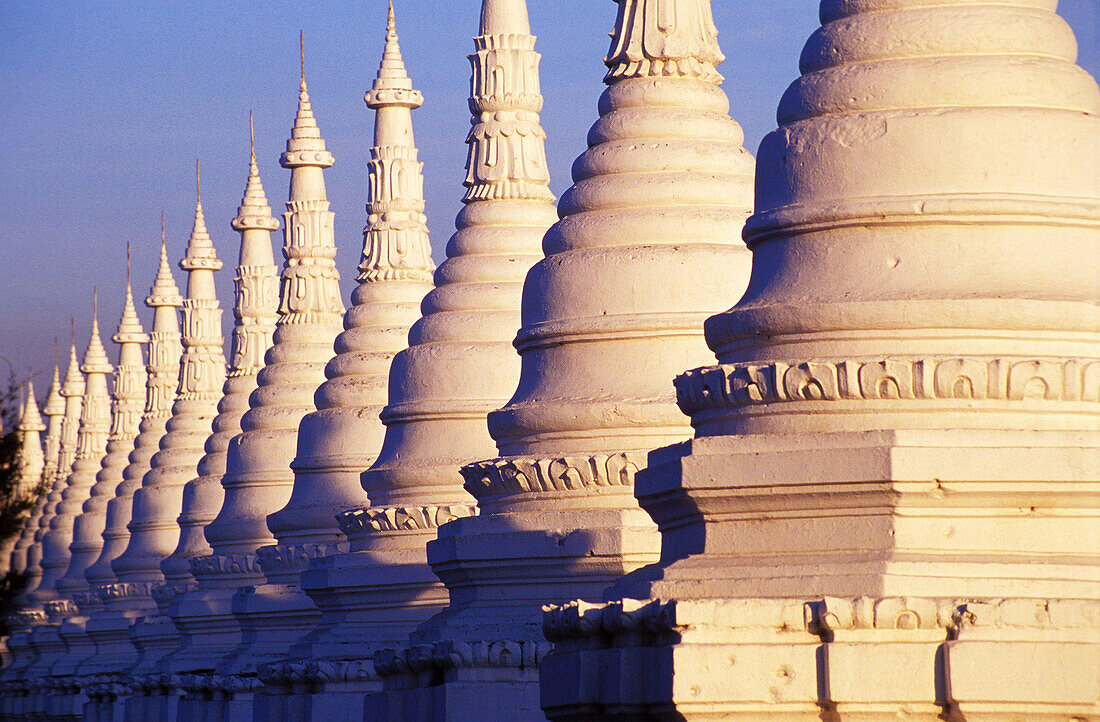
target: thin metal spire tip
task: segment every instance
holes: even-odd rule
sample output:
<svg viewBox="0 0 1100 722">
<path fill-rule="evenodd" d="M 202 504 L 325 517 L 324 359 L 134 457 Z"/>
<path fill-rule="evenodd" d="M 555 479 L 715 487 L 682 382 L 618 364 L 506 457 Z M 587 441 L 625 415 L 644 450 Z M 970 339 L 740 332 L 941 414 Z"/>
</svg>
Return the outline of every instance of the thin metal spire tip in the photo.
<svg viewBox="0 0 1100 722">
<path fill-rule="evenodd" d="M 305 71 L 304 48 L 304 31 L 300 29 L 300 79 L 303 85 L 305 82 Z"/>
</svg>

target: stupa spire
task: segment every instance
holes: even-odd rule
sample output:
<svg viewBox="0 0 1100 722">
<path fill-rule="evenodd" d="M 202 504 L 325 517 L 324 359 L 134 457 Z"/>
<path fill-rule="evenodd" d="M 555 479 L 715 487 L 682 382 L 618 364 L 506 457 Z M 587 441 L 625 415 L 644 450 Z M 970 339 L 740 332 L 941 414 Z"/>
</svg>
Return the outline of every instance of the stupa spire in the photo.
<svg viewBox="0 0 1100 722">
<path fill-rule="evenodd" d="M 220 319 L 221 313 L 215 290 L 214 273 L 222 267 L 208 233 L 202 211 L 201 196 L 197 196 L 194 224 L 180 268 L 187 272 L 187 295 L 183 302 L 182 355 L 176 394 L 166 432 L 160 441 L 160 450 L 150 459 L 150 466 L 134 496 L 127 549 L 111 564 L 119 582 L 138 590 L 140 598 L 127 602 L 132 606 L 149 605 L 150 586 L 162 584 L 164 580 L 159 564 L 171 554 L 179 539 L 178 516 L 182 508 L 184 485 L 193 478 L 214 418 L 226 372 Z M 153 615 L 136 635 L 144 646 L 143 664 L 152 665 L 160 654 L 170 650 L 175 631 L 166 620 Z"/>
<path fill-rule="evenodd" d="M 46 485 L 52 480 L 56 473 L 60 448 L 61 420 L 64 415 L 65 402 L 60 392 L 61 388 L 58 359 L 58 341 L 55 336 L 53 373 L 43 409 L 43 413 L 46 417 L 48 427 L 45 444 L 45 463 L 42 480 Z"/>
<path fill-rule="evenodd" d="M 519 36 L 530 36 L 531 32 L 527 5 L 526 0 L 483 0 L 481 9 L 479 35 L 481 37 L 514 35 Z"/>
<path fill-rule="evenodd" d="M 33 379 L 28 379 L 25 390 L 26 400 L 18 429 L 23 433 L 21 460 L 21 495 L 32 494 L 40 484 L 45 462 L 44 451 L 42 447 L 41 432 L 46 431 L 35 395 Z"/>
<path fill-rule="evenodd" d="M 224 491 L 221 483 L 226 467 L 226 454 L 231 441 L 241 432 L 241 418 L 248 409 L 249 397 L 256 387 L 256 376 L 263 367 L 266 353 L 272 343 L 277 320 L 279 281 L 271 244 L 271 232 L 278 229 L 279 223 L 272 215 L 260 178 L 256 159 L 253 117 L 249 113 L 250 151 L 249 171 L 242 200 L 237 215 L 229 225 L 241 235 L 239 257 L 235 279 L 234 324 L 230 367 L 213 424 L 213 433 L 206 441 L 205 454 L 198 464 L 198 476 L 185 486 L 182 511 L 179 518 L 181 533 L 176 549 L 161 565 L 167 582 L 178 586 L 191 582 L 190 559 L 210 555 L 211 550 L 204 536 L 205 526 L 216 517 L 224 498 Z"/>
<path fill-rule="evenodd" d="M 352 306 L 344 317 L 344 331 L 335 341 L 336 356 L 327 364 L 327 380 L 315 395 L 317 410 L 302 419 L 298 440 L 293 491 L 287 506 L 268 517 L 268 524 L 280 545 L 260 550 L 264 556 L 272 549 L 299 549 L 321 544 L 334 545 L 344 540 L 334 518 L 339 512 L 368 503 L 358 475 L 375 460 L 384 438 L 384 427 L 377 417 L 387 401 L 387 376 L 391 360 L 407 343 L 408 330 L 419 316 L 420 301 L 431 288 L 433 265 L 424 209 L 422 163 L 418 162 L 410 112 L 422 104 L 422 95 L 414 88 L 402 65 L 391 6 L 384 54 L 379 74 L 364 99 L 375 112 L 374 136 L 369 164 L 368 224 L 363 232 L 363 246 L 357 286 L 352 295 Z M 309 599 L 300 594 L 295 603 L 307 611 L 314 608 Z"/>
<path fill-rule="evenodd" d="M 284 258 L 278 325 L 268 366 L 257 377 L 261 393 L 252 397 L 258 401 L 242 419 L 243 434 L 230 447 L 225 478 L 226 498 L 218 517 L 207 527 L 206 536 L 217 554 L 253 554 L 256 548 L 272 540 L 265 518 L 288 500 L 293 478 L 289 465 L 293 458 L 298 423 L 313 407 L 313 394 L 324 379 L 323 371 L 344 310 L 339 292 L 332 215 L 326 195 L 322 171 L 334 163 L 313 120 L 303 73 L 298 113 L 280 164 L 291 170 L 290 194 L 284 219 Z M 246 478 L 263 478 L 262 486 Z"/>
<path fill-rule="evenodd" d="M 193 559 L 191 567 L 208 610 L 216 610 L 219 625 L 232 621 L 233 591 L 242 584 L 256 584 L 264 579 L 256 549 L 274 541 L 266 518 L 289 500 L 294 478 L 290 466 L 294 458 L 298 427 L 302 417 L 314 409 L 314 394 L 320 385 L 344 311 L 335 261 L 334 216 L 329 207 L 322 170 L 334 164 L 314 120 L 303 76 L 298 112 L 280 164 L 291 171 L 289 196 L 284 217 L 284 259 L 279 304 L 279 319 L 266 365 L 257 378 L 258 389 L 251 395 L 250 408 L 241 421 L 242 432 L 229 446 L 223 480 L 225 498 L 216 518 L 205 528 L 205 536 L 214 554 Z M 295 577 L 309 557 L 271 560 L 270 573 Z M 221 649 L 233 641 L 232 629 L 220 626 L 220 639 L 206 638 Z M 205 620 L 192 620 L 189 624 L 210 626 L 210 613 Z M 232 669 L 234 662 L 224 661 Z"/>
<path fill-rule="evenodd" d="M 105 609 L 88 620 L 87 631 L 97 645 L 98 654 L 84 665 L 82 672 L 115 671 L 132 668 L 137 652 L 128 634 L 132 618 L 141 615 L 152 606 L 151 583 L 119 584 L 113 564 L 126 549 L 130 538 L 129 525 L 132 519 L 134 492 L 139 488 L 164 435 L 177 394 L 182 350 L 178 308 L 184 304 L 173 277 L 167 254 L 164 221 L 162 212 L 160 262 L 155 279 L 145 303 L 154 313 L 153 327 L 150 333 L 144 408 L 133 450 L 129 455 L 115 497 L 108 502 L 102 550 L 86 575 L 93 589 L 104 603 Z"/>
<path fill-rule="evenodd" d="M 75 352 L 75 320 L 73 326 L 73 341 L 70 351 L 70 360 L 64 383 L 60 383 L 57 363 L 54 368 L 54 378 L 44 411 L 49 419 L 49 428 L 47 438 L 47 458 L 42 480 L 48 491 L 29 526 L 30 536 L 27 557 L 25 592 L 18 598 L 21 607 L 33 607 L 37 601 L 29 594 L 38 587 L 42 574 L 41 562 L 43 553 L 43 541 L 61 496 L 69 473 L 62 473 L 61 465 L 65 463 L 70 471 L 75 453 L 76 433 L 78 429 L 83 382 Z"/>
<path fill-rule="evenodd" d="M 109 564 L 101 555 L 106 541 L 125 531 L 117 514 L 111 515 L 111 505 L 117 497 L 125 479 L 124 474 L 139 431 L 146 398 L 148 375 L 142 347 L 151 340 L 142 327 L 134 305 L 132 289 L 130 247 L 127 243 L 127 277 L 122 314 L 113 341 L 119 345 L 119 359 L 112 394 L 112 423 L 105 456 L 94 486 L 78 520 L 74 535 L 74 555 L 67 576 L 83 575 L 92 591 L 97 592 L 100 587 L 114 580 Z M 79 545 L 82 554 L 77 557 L 75 550 Z M 127 495 L 131 492 L 122 488 L 122 494 Z"/>
<path fill-rule="evenodd" d="M 72 601 L 72 593 L 84 586 L 61 583 L 72 557 L 71 547 L 75 521 L 88 497 L 106 450 L 111 421 L 111 413 L 107 377 L 113 370 L 108 360 L 100 336 L 98 321 L 98 290 L 93 293 L 93 316 L 91 333 L 80 370 L 85 376 L 85 382 L 74 463 L 44 540 L 42 563 L 43 575 L 36 593 L 61 597 L 63 601 Z M 56 620 L 72 614 L 75 610 L 68 606 L 48 610 Z"/>
<path fill-rule="evenodd" d="M 18 497 L 28 498 L 38 493 L 41 486 L 45 460 L 41 435 L 47 428 L 43 422 L 34 391 L 33 379 L 29 379 L 24 390 L 26 397 L 17 427 L 20 437 L 20 450 L 18 474 L 18 481 L 15 490 Z M 32 507 L 32 513 L 27 517 L 20 535 L 11 539 L 9 569 L 17 573 L 23 573 L 27 566 L 27 550 L 33 538 L 33 530 L 35 526 L 46 496 L 43 492 Z"/>
<path fill-rule="evenodd" d="M 33 509 L 31 516 L 13 550 L 13 560 L 16 555 L 22 555 L 22 570 L 36 581 L 40 574 L 41 546 L 35 543 L 35 537 L 49 498 L 49 492 L 56 474 L 61 434 L 61 428 L 65 405 L 64 400 L 60 394 L 60 379 L 58 365 L 58 344 L 55 336 L 54 353 L 55 360 L 52 379 L 42 412 L 46 419 L 47 432 L 45 442 L 43 470 L 35 484 L 44 488 Z M 32 575 L 31 568 L 36 570 Z"/>
</svg>

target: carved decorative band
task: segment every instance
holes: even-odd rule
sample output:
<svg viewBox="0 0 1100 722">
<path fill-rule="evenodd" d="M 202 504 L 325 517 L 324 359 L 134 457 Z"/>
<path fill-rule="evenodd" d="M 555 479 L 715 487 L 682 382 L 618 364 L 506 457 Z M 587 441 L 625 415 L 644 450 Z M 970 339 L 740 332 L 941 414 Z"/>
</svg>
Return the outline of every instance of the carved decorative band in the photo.
<svg viewBox="0 0 1100 722">
<path fill-rule="evenodd" d="M 675 379 L 679 408 L 688 415 L 704 410 L 797 401 L 886 400 L 995 400 L 1100 401 L 1100 361 L 1092 359 L 986 359 L 950 358 L 781 362 L 729 364 L 692 370 Z"/>
<path fill-rule="evenodd" d="M 245 574 L 262 574 L 263 572 L 256 555 L 248 553 L 239 553 L 237 554 L 216 554 L 203 557 L 192 558 L 190 562 L 191 573 L 196 577 L 218 575 Z"/>
<path fill-rule="evenodd" d="M 51 617 L 62 616 L 75 616 L 78 612 L 78 607 L 70 600 L 64 599 L 45 602 L 43 607 L 47 615 Z"/>
<path fill-rule="evenodd" d="M 622 453 L 587 456 L 548 458 L 501 458 L 469 464 L 460 470 L 465 480 L 464 488 L 477 498 L 539 492 L 569 491 L 602 487 L 633 487 L 635 473 L 646 465 L 645 454 Z"/>
<path fill-rule="evenodd" d="M 374 670 L 381 677 L 409 674 L 416 674 L 433 669 L 443 670 L 459 668 L 506 668 L 535 669 L 552 650 L 552 643 L 544 641 L 529 641 L 499 640 L 490 642 L 462 642 L 446 641 L 428 645 L 418 645 L 410 648 L 380 650 L 374 654 Z"/>
<path fill-rule="evenodd" d="M 134 597 L 151 597 L 153 584 L 149 582 L 135 582 L 131 583 L 112 583 L 99 586 L 94 590 L 100 600 L 105 601 Z"/>
<path fill-rule="evenodd" d="M 305 682 L 316 685 L 328 683 L 360 682 L 375 679 L 373 660 L 366 659 L 356 660 L 314 660 L 275 664 L 262 667 L 259 673 L 259 680 L 269 686 L 291 687 Z"/>
<path fill-rule="evenodd" d="M 337 518 L 341 530 L 348 535 L 373 531 L 379 532 L 425 530 L 434 529 L 457 518 L 477 515 L 478 510 L 476 506 L 456 505 L 454 506 L 438 506 L 354 509 L 341 513 Z"/>
<path fill-rule="evenodd" d="M 345 551 L 347 547 L 346 543 L 312 543 L 303 545 L 272 545 L 259 548 L 256 553 L 260 565 L 265 572 L 303 570 L 307 568 L 311 559 L 322 557 Z"/>
<path fill-rule="evenodd" d="M 705 605 L 658 600 L 626 600 L 607 603 L 590 603 L 579 601 L 543 607 L 543 632 L 551 642 L 603 638 L 606 642 L 619 636 L 647 632 L 655 634 L 674 633 L 686 627 L 704 625 L 732 629 L 768 630 L 811 635 L 829 641 L 833 633 L 843 630 L 942 630 L 945 638 L 956 638 L 960 632 L 970 628 L 1053 630 L 1079 630 L 1081 637 L 1099 630 L 1100 601 L 1025 599 L 964 600 L 949 598 L 890 597 L 883 598 L 860 597 L 855 599 L 828 598 L 809 601 L 793 599 L 750 599 L 724 600 Z"/>
</svg>

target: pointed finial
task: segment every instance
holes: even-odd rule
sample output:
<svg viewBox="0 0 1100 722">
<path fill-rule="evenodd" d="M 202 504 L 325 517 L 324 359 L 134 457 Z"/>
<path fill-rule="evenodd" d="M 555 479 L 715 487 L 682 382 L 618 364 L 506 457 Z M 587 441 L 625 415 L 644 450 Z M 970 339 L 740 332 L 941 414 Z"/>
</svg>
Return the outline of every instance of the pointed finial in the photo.
<svg viewBox="0 0 1100 722">
<path fill-rule="evenodd" d="M 84 362 L 80 369 L 85 373 L 110 373 L 112 369 L 101 341 L 98 323 L 98 288 L 93 289 L 93 320 L 89 343 L 84 356 Z"/>
<path fill-rule="evenodd" d="M 254 125 L 253 112 L 250 108 L 249 120 L 250 126 L 250 148 L 251 158 L 254 163 L 255 161 L 255 146 Z"/>
<path fill-rule="evenodd" d="M 300 78 L 301 88 L 304 90 L 306 86 L 305 75 L 304 45 L 304 31 L 300 29 Z"/>
<path fill-rule="evenodd" d="M 197 196 L 193 229 L 188 244 L 185 256 L 180 262 L 180 267 L 188 272 L 200 269 L 216 271 L 222 267 L 222 263 L 216 256 L 215 250 L 207 229 L 201 199 L 201 182 L 199 161 L 196 159 L 196 184 Z"/>
<path fill-rule="evenodd" d="M 59 362 L 59 342 L 58 337 L 55 336 L 54 341 L 54 358 L 55 372 Z"/>
<path fill-rule="evenodd" d="M 127 287 L 129 288 L 131 285 L 131 246 L 130 242 L 127 242 L 126 247 L 127 275 Z"/>
<path fill-rule="evenodd" d="M 183 300 L 173 277 L 166 247 L 165 224 L 165 215 L 162 210 L 161 219 L 161 241 L 159 265 L 153 285 L 145 302 L 148 307 L 169 306 L 179 307 L 183 305 Z"/>
<path fill-rule="evenodd" d="M 411 109 L 419 108 L 423 103 L 423 96 L 419 91 L 415 90 L 405 68 L 398 38 L 392 0 L 389 5 L 386 39 L 381 63 L 372 87 L 365 95 L 366 104 L 372 109 L 376 110 L 382 107 L 405 107 Z"/>
<path fill-rule="evenodd" d="M 74 349 L 76 344 L 75 327 L 75 316 L 70 318 L 71 326 L 71 342 Z"/>
</svg>

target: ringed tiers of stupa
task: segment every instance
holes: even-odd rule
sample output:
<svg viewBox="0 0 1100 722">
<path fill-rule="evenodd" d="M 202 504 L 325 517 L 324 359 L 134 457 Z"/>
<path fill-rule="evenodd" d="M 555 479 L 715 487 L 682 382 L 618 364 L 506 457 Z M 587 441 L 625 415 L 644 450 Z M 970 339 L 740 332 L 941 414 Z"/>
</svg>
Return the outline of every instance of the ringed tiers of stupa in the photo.
<svg viewBox="0 0 1100 722">
<path fill-rule="evenodd" d="M 231 335 L 224 339 L 215 281 L 221 269 L 199 194 L 187 244 L 161 235 L 158 268 L 143 310 L 135 303 L 127 265 L 122 317 L 107 349 L 94 300 L 89 330 L 75 326 L 65 374 L 56 362 L 44 399 L 28 381 L 18 400 L 13 490 L 25 500 L 20 530 L 0 544 L 9 587 L 0 670 L 0 722 L 400 722 L 662 720 L 1065 722 L 1100 720 L 1100 105 L 1098 83 L 1077 64 L 1077 41 L 1052 0 L 825 0 L 769 133 L 753 158 L 722 86 L 722 63 L 746 64 L 735 27 L 718 34 L 710 0 L 615 0 L 604 90 L 566 192 L 553 198 L 543 120 L 574 109 L 544 107 L 537 42 L 525 0 L 482 0 L 470 67 L 466 173 L 452 180 L 462 207 L 444 253 L 433 258 L 428 229 L 416 112 L 425 102 L 398 34 L 414 3 L 378 3 L 381 61 L 364 98 L 373 123 L 363 181 L 362 237 L 358 266 L 341 269 L 324 171 L 336 162 L 319 129 L 333 98 L 310 96 L 303 42 L 298 87 L 285 89 L 291 134 L 279 159 L 290 187 L 280 224 L 259 176 L 255 133 L 238 160 L 245 187 L 236 215 L 210 226 L 239 233 Z M 158 244 L 135 239 L 135 253 L 154 257 Z M 282 264 L 276 265 L 271 235 L 282 228 Z M 171 259 L 182 251 L 183 295 Z M 356 280 L 345 304 L 340 275 Z"/>
</svg>

